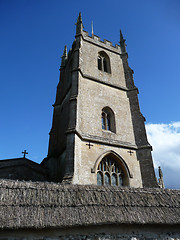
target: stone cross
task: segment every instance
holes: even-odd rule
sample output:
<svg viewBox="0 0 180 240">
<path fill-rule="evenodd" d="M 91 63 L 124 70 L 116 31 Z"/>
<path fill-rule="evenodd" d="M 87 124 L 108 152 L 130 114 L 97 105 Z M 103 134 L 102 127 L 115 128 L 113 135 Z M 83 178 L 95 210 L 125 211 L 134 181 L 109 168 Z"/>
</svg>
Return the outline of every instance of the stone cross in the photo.
<svg viewBox="0 0 180 240">
<path fill-rule="evenodd" d="M 89 146 L 89 150 L 91 147 L 92 146 L 94 146 L 90 143 L 90 140 L 88 144 L 85 145 Z"/>
<path fill-rule="evenodd" d="M 24 152 L 21 153 L 25 155 L 23 156 L 25 159 L 26 154 L 28 154 L 28 151 L 27 153 L 25 149 Z"/>
<path fill-rule="evenodd" d="M 133 152 L 131 150 L 127 152 L 131 154 L 130 155 L 131 157 Z"/>
</svg>

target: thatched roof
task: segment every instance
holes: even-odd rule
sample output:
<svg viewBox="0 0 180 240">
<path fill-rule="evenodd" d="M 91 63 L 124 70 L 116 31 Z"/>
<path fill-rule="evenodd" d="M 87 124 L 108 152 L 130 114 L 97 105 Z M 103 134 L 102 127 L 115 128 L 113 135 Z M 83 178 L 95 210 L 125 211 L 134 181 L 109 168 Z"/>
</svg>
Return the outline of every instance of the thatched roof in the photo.
<svg viewBox="0 0 180 240">
<path fill-rule="evenodd" d="M 148 189 L 123 188 L 83 185 L 66 185 L 43 182 L 22 182 L 10 180 L 0 180 L 0 220 L 1 228 L 43 228 L 75 226 L 110 224 L 180 224 L 180 191 L 176 190 Z"/>
</svg>

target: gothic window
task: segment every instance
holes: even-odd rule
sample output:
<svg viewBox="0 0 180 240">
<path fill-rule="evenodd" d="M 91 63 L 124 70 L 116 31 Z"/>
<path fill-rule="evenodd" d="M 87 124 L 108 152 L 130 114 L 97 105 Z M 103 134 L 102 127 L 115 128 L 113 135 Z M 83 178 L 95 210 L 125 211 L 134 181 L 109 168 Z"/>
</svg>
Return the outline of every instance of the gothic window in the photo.
<svg viewBox="0 0 180 240">
<path fill-rule="evenodd" d="M 97 60 L 98 62 L 98 69 L 105 72 L 110 73 L 111 73 L 110 68 L 110 61 L 108 55 L 104 52 L 103 51 L 99 53 L 98 56 Z"/>
<path fill-rule="evenodd" d="M 108 155 L 106 156 L 105 156 L 99 164 L 97 171 L 97 184 L 99 185 L 103 185 L 120 186 L 124 186 L 124 178 L 125 174 L 117 160 L 112 157 L 114 156 Z"/>
<path fill-rule="evenodd" d="M 97 175 L 97 181 L 98 185 L 103 185 L 103 174 L 100 172 L 98 172 Z"/>
<path fill-rule="evenodd" d="M 107 59 L 105 58 L 103 58 L 103 66 L 104 72 L 108 72 L 107 65 Z"/>
<path fill-rule="evenodd" d="M 104 112 L 102 112 L 102 129 L 106 129 L 106 113 Z"/>
<path fill-rule="evenodd" d="M 98 69 L 101 70 L 102 70 L 102 59 L 99 55 L 98 57 Z"/>
<path fill-rule="evenodd" d="M 116 132 L 115 129 L 115 117 L 113 111 L 108 107 L 106 107 L 102 109 L 101 122 L 102 120 L 102 129 L 110 131 L 115 133 Z"/>
</svg>

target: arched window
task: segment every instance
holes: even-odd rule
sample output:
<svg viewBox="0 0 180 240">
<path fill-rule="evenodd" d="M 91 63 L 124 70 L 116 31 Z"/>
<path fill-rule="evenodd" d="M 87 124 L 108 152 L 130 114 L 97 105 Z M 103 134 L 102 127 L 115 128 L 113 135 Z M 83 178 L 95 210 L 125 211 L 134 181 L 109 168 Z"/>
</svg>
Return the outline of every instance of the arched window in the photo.
<svg viewBox="0 0 180 240">
<path fill-rule="evenodd" d="M 108 107 L 106 107 L 102 109 L 101 122 L 102 120 L 102 129 L 110 131 L 115 133 L 116 132 L 115 123 L 115 117 L 113 111 Z"/>
<path fill-rule="evenodd" d="M 98 69 L 105 72 L 110 73 L 111 73 L 110 66 L 110 60 L 108 56 L 105 52 L 101 51 L 102 52 L 99 52 L 97 60 L 98 64 Z"/>
<path fill-rule="evenodd" d="M 125 173 L 119 162 L 111 155 L 106 155 L 99 164 L 98 168 L 97 169 L 97 184 L 100 185 L 104 185 L 119 186 L 123 186 L 127 185 L 127 180 L 124 179 L 127 178 Z"/>
<path fill-rule="evenodd" d="M 102 60 L 101 56 L 98 56 L 98 69 L 101 70 L 102 70 Z"/>
<path fill-rule="evenodd" d="M 98 172 L 97 175 L 97 184 L 99 185 L 103 185 L 103 174 L 100 172 Z"/>
</svg>

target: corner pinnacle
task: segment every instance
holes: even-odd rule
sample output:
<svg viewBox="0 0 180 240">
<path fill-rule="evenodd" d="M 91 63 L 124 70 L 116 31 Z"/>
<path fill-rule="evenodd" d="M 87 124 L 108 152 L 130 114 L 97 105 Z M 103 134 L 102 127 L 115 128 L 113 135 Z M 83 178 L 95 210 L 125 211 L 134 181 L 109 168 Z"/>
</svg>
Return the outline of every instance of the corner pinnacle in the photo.
<svg viewBox="0 0 180 240">
<path fill-rule="evenodd" d="M 121 28 L 120 30 L 120 42 L 124 42 L 125 40 L 122 33 Z"/>
<path fill-rule="evenodd" d="M 81 12 L 79 12 L 79 17 L 78 15 L 77 23 L 75 24 L 82 23 L 82 19 Z"/>
<path fill-rule="evenodd" d="M 126 53 L 126 46 L 125 41 L 126 41 L 123 36 L 121 29 L 120 32 L 120 43 L 119 41 L 122 53 Z"/>
<path fill-rule="evenodd" d="M 61 56 L 67 57 L 67 45 L 65 45 L 63 55 Z"/>
<path fill-rule="evenodd" d="M 61 58 L 61 68 L 63 68 L 65 66 L 67 58 L 67 46 L 65 45 L 63 54 Z"/>
<path fill-rule="evenodd" d="M 79 12 L 79 14 L 76 24 L 76 35 L 82 34 L 84 26 L 83 27 L 81 12 Z"/>
</svg>

